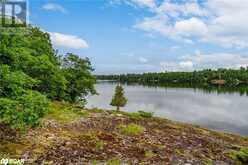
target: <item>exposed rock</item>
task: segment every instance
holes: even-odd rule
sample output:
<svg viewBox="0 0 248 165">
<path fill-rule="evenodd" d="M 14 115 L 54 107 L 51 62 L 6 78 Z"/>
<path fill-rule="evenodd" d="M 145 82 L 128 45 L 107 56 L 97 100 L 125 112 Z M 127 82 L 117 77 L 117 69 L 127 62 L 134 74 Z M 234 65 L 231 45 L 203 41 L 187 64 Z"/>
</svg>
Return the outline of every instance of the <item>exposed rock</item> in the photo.
<svg viewBox="0 0 248 165">
<path fill-rule="evenodd" d="M 21 144 L 24 146 L 18 156 L 22 158 L 33 160 L 33 164 L 43 164 L 44 162 L 55 165 L 66 164 L 91 164 L 92 160 L 100 164 L 106 164 L 106 162 L 113 159 L 117 159 L 123 164 L 131 164 L 158 165 L 203 165 L 208 159 L 215 165 L 230 165 L 234 164 L 233 160 L 228 156 L 228 151 L 237 150 L 241 147 L 239 146 L 248 147 L 248 139 L 243 138 L 238 136 L 218 133 L 190 125 L 173 122 L 165 119 L 155 118 L 144 118 L 136 119 L 124 114 L 119 114 L 108 112 L 104 112 L 91 113 L 89 116 L 81 118 L 76 121 L 68 123 L 60 124 L 53 120 L 44 120 L 42 127 L 31 130 L 17 142 L 10 145 L 2 145 L 0 148 L 4 152 L 11 150 L 14 145 Z M 119 125 L 127 125 L 133 123 L 141 126 L 146 129 L 142 134 L 133 136 L 123 135 L 119 130 Z M 5 128 L 0 127 L 0 132 L 6 132 Z M 1 133 L 0 135 L 1 139 L 3 137 Z"/>
</svg>

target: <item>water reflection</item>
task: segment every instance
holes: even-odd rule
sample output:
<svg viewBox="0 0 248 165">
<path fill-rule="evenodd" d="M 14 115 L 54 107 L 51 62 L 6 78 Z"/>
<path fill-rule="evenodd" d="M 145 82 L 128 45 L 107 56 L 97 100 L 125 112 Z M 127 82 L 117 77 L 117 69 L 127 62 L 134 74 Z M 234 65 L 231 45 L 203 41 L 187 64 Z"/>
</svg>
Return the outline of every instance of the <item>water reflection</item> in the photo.
<svg viewBox="0 0 248 165">
<path fill-rule="evenodd" d="M 246 135 L 248 135 L 248 97 L 244 95 L 247 92 L 241 93 L 228 90 L 224 90 L 220 88 L 213 89 L 201 88 L 203 89 L 196 88 L 175 87 L 170 86 L 165 87 L 157 86 L 145 86 L 134 84 L 125 84 L 124 86 L 128 102 L 127 106 L 122 109 L 129 112 L 134 112 L 140 110 L 154 112 L 155 115 L 165 117 L 170 119 L 194 124 L 213 129 Z M 115 108 L 109 105 L 113 94 L 116 83 L 102 82 L 96 85 L 99 96 L 93 96 L 89 97 L 87 107 L 91 108 L 96 107 L 107 109 L 113 109 Z"/>
</svg>

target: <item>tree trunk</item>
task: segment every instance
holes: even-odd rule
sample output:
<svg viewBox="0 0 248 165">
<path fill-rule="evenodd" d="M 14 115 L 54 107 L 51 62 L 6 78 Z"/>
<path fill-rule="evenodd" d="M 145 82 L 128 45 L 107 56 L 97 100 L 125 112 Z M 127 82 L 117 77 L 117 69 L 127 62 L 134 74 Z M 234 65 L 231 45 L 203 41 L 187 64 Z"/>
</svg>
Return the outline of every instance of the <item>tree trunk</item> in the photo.
<svg viewBox="0 0 248 165">
<path fill-rule="evenodd" d="M 118 105 L 117 107 L 117 111 L 120 111 L 120 107 Z"/>
</svg>

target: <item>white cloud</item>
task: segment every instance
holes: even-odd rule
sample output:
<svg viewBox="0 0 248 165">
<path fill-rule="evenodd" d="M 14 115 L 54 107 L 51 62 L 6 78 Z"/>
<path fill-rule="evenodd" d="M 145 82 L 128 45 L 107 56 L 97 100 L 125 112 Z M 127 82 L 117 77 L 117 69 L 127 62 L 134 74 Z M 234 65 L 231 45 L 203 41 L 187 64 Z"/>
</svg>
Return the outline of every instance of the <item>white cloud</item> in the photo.
<svg viewBox="0 0 248 165">
<path fill-rule="evenodd" d="M 191 69 L 193 68 L 193 62 L 191 61 L 181 61 L 179 64 L 182 68 Z"/>
<path fill-rule="evenodd" d="M 129 0 L 132 2 L 136 4 L 141 7 L 147 7 L 152 8 L 156 7 L 156 5 L 155 0 Z"/>
<path fill-rule="evenodd" d="M 193 64 L 194 62 L 195 69 L 212 68 L 232 68 L 236 69 L 242 67 L 240 66 L 247 67 L 248 65 L 248 57 L 244 55 L 227 53 L 221 53 L 203 54 L 198 52 L 197 54 L 193 55 L 188 55 L 181 58 L 183 60 L 187 60 L 192 62 Z"/>
<path fill-rule="evenodd" d="M 178 3 L 174 1 L 170 1 L 164 0 L 160 6 L 152 6 L 153 10 L 151 10 L 154 15 L 152 16 L 146 17 L 141 21 L 137 23 L 134 27 L 140 29 L 149 33 L 157 33 L 169 38 L 176 40 L 183 41 L 192 41 L 193 37 L 197 42 L 207 42 L 226 47 L 232 47 L 241 48 L 248 47 L 248 23 L 247 19 L 248 11 L 248 0 L 208 0 L 200 5 L 196 0 L 183 1 L 182 3 Z"/>
<path fill-rule="evenodd" d="M 164 1 L 160 6 L 156 8 L 156 12 L 161 14 L 168 13 L 166 14 L 172 17 L 185 16 L 191 15 L 202 16 L 203 16 L 207 15 L 207 11 L 201 8 L 196 1 L 189 1 L 185 3 L 173 3 L 169 1 Z"/>
<path fill-rule="evenodd" d="M 189 71 L 193 70 L 193 63 L 190 61 L 182 61 L 178 62 L 174 61 L 166 61 L 164 62 L 160 62 L 160 66 L 162 71 Z"/>
<path fill-rule="evenodd" d="M 67 10 L 62 6 L 58 4 L 52 3 L 48 3 L 44 5 L 43 4 L 42 9 L 49 11 L 56 11 L 64 13 L 67 13 Z"/>
<path fill-rule="evenodd" d="M 142 22 L 140 22 L 134 26 L 135 28 L 145 30 L 143 31 L 152 32 L 156 32 L 166 36 L 169 36 L 171 33 L 173 29 L 170 25 L 169 22 L 169 18 L 166 16 L 164 16 L 158 15 L 153 17 L 149 17 L 145 18 Z"/>
<path fill-rule="evenodd" d="M 139 59 L 139 62 L 143 63 L 147 63 L 149 61 L 147 59 L 143 57 L 139 57 L 138 61 Z"/>
<path fill-rule="evenodd" d="M 69 48 L 77 49 L 81 49 L 88 48 L 89 47 L 87 42 L 83 39 L 80 38 L 80 37 L 72 35 L 70 35 L 59 33 L 50 32 L 49 34 L 50 34 L 52 42 L 55 46 L 59 46 Z"/>
<path fill-rule="evenodd" d="M 207 33 L 208 29 L 204 22 L 203 22 L 197 18 L 193 17 L 191 19 L 179 21 L 175 23 L 175 30 L 178 35 L 186 36 L 203 36 Z"/>
<path fill-rule="evenodd" d="M 211 68 L 215 69 L 222 68 L 228 68 L 237 69 L 241 67 L 247 67 L 248 65 L 248 56 L 246 55 L 227 53 L 216 53 L 204 54 L 197 50 L 194 55 L 187 55 L 179 58 L 173 61 L 165 61 L 160 63 L 161 70 L 166 71 L 189 71 L 207 69 Z"/>
<path fill-rule="evenodd" d="M 156 0 L 110 0 L 108 3 L 111 5 L 119 5 L 123 3 L 131 6 L 136 7 L 146 8 L 155 9 L 157 7 L 156 4 Z"/>
</svg>

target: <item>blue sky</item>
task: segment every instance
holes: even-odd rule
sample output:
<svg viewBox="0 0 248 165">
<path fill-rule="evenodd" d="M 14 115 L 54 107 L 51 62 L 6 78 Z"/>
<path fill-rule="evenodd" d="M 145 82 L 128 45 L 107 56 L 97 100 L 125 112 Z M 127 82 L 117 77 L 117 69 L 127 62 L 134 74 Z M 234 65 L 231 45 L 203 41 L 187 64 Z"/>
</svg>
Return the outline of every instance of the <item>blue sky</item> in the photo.
<svg viewBox="0 0 248 165">
<path fill-rule="evenodd" d="M 126 73 L 134 73 L 168 71 L 188 71 L 206 68 L 215 68 L 222 67 L 235 68 L 248 65 L 248 22 L 246 17 L 248 14 L 248 0 L 242 0 L 156 0 L 59 0 L 29 0 L 29 15 L 30 23 L 39 27 L 43 30 L 50 33 L 54 48 L 58 49 L 60 53 L 71 52 L 75 53 L 81 56 L 90 58 L 97 74 Z"/>
</svg>

